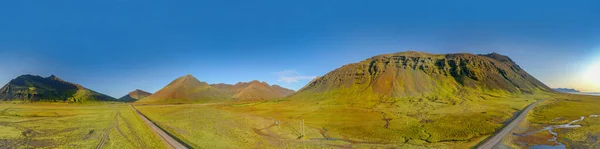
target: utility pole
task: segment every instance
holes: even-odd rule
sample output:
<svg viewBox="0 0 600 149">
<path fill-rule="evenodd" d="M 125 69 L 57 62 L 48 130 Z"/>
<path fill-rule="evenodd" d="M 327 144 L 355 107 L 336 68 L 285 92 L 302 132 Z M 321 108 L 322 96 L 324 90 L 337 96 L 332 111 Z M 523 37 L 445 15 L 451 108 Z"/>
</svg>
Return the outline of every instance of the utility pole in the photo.
<svg viewBox="0 0 600 149">
<path fill-rule="evenodd" d="M 301 120 L 302 132 L 302 136 L 304 137 L 305 136 L 304 125 L 304 119 Z"/>
</svg>

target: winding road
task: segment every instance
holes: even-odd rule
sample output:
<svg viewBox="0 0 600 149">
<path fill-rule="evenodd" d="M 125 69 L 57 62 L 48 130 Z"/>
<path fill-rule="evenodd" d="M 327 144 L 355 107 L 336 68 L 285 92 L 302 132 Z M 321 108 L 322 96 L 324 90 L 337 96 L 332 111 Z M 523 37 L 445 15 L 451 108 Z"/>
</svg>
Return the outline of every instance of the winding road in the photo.
<svg viewBox="0 0 600 149">
<path fill-rule="evenodd" d="M 186 146 L 170 136 L 170 135 L 161 129 L 157 126 L 145 116 L 139 112 L 136 108 L 131 105 L 130 104 L 131 107 L 136 113 L 139 117 L 143 119 L 143 120 L 159 137 L 167 144 L 169 148 L 180 149 L 187 149 L 187 147 Z"/>
<path fill-rule="evenodd" d="M 533 109 L 533 108 L 537 103 L 541 101 L 542 100 L 539 100 L 531 104 L 523 110 L 522 110 L 520 114 L 515 118 L 507 125 L 500 131 L 493 136 L 489 138 L 483 143 L 482 143 L 476 148 L 479 149 L 491 149 L 497 144 L 509 133 L 518 125 L 518 123 L 522 121 L 526 116 L 529 111 Z"/>
</svg>

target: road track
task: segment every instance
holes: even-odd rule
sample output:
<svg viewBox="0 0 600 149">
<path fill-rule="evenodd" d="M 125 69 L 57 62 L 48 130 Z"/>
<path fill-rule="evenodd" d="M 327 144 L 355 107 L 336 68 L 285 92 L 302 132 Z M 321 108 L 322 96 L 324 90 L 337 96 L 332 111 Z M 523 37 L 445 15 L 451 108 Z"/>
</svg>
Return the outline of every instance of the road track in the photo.
<svg viewBox="0 0 600 149">
<path fill-rule="evenodd" d="M 118 119 L 116 119 L 119 113 L 118 111 L 116 115 L 115 114 L 115 119 L 117 124 L 113 124 L 113 126 L 109 128 L 106 128 L 105 132 L 102 138 L 100 143 L 99 144 L 96 149 L 101 149 L 105 143 L 111 130 L 115 128 L 115 127 L 119 127 L 117 126 L 118 124 Z"/>
<path fill-rule="evenodd" d="M 528 106 L 523 110 L 519 113 L 519 115 L 515 118 L 500 131 L 498 132 L 493 136 L 489 138 L 478 146 L 477 149 L 491 149 L 497 144 L 519 124 L 526 116 L 529 111 L 532 110 L 535 105 L 541 101 L 536 101 Z"/>
<path fill-rule="evenodd" d="M 144 115 L 131 105 L 130 104 L 131 107 L 136 113 L 160 138 L 167 144 L 169 148 L 180 149 L 186 149 L 189 148 L 172 137 L 166 132 L 161 129 L 157 126 Z"/>
</svg>

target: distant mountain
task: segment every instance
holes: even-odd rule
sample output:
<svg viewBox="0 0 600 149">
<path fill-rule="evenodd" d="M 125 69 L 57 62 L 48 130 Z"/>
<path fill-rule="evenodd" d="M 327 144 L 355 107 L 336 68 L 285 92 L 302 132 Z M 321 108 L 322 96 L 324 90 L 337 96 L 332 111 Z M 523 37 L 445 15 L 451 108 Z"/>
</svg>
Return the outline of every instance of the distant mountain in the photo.
<svg viewBox="0 0 600 149">
<path fill-rule="evenodd" d="M 219 84 L 209 84 L 198 80 L 194 77 L 190 75 L 185 75 L 187 76 L 180 77 L 173 81 L 162 89 L 151 95 L 136 102 L 141 103 L 202 103 L 213 102 L 251 100 L 266 100 L 282 98 L 294 93 L 295 92 L 277 85 L 270 85 L 265 82 L 254 81 L 248 82 L 240 82 L 234 85 L 221 83 Z"/>
<path fill-rule="evenodd" d="M 142 99 L 151 95 L 152 95 L 151 93 L 141 90 L 137 89 L 135 90 L 120 98 L 119 97 L 119 101 L 130 102 L 134 102 L 138 100 Z"/>
<path fill-rule="evenodd" d="M 519 93 L 552 92 L 550 88 L 526 72 L 507 56 L 494 53 L 483 55 L 477 55 L 464 53 L 452 54 L 433 54 L 421 52 L 410 51 L 398 53 L 379 55 L 360 62 L 346 65 L 332 71 L 321 77 L 316 78 L 296 93 L 293 97 L 327 93 L 340 97 L 355 97 L 359 95 L 372 95 L 378 99 L 382 96 L 389 97 L 425 97 L 445 99 L 456 98 L 457 94 L 470 94 L 483 92 L 504 93 Z M 318 97 L 330 97 L 324 95 Z"/>
<path fill-rule="evenodd" d="M 178 78 L 163 88 L 152 95 L 142 99 L 141 99 L 136 102 L 143 103 L 202 103 L 211 102 L 226 101 L 231 100 L 230 93 L 224 90 L 216 88 L 211 86 L 205 82 L 201 82 L 191 75 L 187 75 Z"/>
<path fill-rule="evenodd" d="M 5 101 L 12 101 L 16 100 L 38 102 L 83 102 L 106 101 L 117 101 L 112 97 L 108 96 L 86 88 L 78 84 L 71 83 L 63 80 L 53 75 L 46 78 L 34 75 L 22 75 L 10 81 L 10 82 L 0 89 L 0 100 Z"/>
<path fill-rule="evenodd" d="M 268 83 L 255 80 L 250 82 L 239 82 L 234 85 L 218 84 L 213 84 L 212 86 L 226 90 L 232 93 L 232 97 L 238 100 L 267 100 L 285 97 L 294 93 L 294 90 L 287 89 L 277 85 L 269 85 Z"/>
<path fill-rule="evenodd" d="M 566 93 L 573 92 L 581 92 L 579 91 L 574 89 L 568 88 L 554 88 L 553 90 L 560 92 Z"/>
</svg>

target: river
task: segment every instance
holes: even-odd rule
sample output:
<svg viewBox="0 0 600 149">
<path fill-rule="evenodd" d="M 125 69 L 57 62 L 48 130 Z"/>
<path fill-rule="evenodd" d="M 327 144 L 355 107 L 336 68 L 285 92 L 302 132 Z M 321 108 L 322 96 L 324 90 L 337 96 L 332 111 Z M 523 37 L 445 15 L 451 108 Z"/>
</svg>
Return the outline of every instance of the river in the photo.
<svg viewBox="0 0 600 149">
<path fill-rule="evenodd" d="M 553 135 L 553 138 L 547 140 L 550 142 L 554 142 L 558 145 L 551 146 L 553 145 L 536 145 L 529 147 L 532 149 L 565 149 L 566 147 L 565 145 L 557 141 L 558 137 L 558 133 L 553 130 L 558 129 L 570 129 L 582 127 L 581 125 L 575 124 L 573 123 L 576 123 L 580 121 L 582 121 L 587 117 L 585 116 L 580 116 L 580 119 L 577 119 L 570 122 L 566 124 L 558 125 L 547 126 L 542 129 L 536 131 L 530 132 L 523 134 L 516 134 L 514 135 L 521 136 L 526 136 L 534 134 L 539 132 L 546 131 Z M 592 118 L 596 117 L 600 117 L 600 115 L 589 115 L 588 117 Z"/>
</svg>

